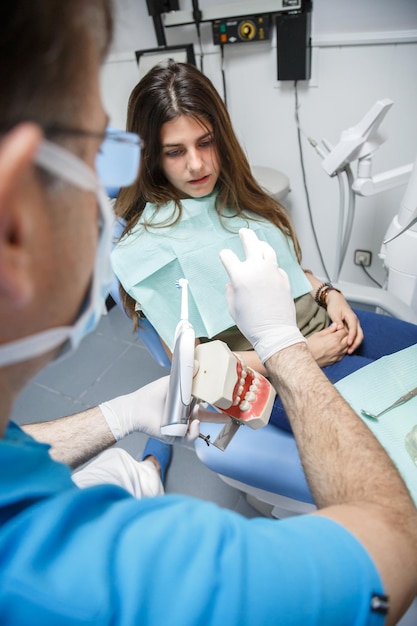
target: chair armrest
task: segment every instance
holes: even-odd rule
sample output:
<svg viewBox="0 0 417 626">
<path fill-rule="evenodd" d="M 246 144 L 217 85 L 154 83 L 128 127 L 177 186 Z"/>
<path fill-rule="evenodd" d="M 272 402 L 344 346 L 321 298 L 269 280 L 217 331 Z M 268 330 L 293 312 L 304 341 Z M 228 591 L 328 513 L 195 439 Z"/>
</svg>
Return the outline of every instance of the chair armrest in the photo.
<svg viewBox="0 0 417 626">
<path fill-rule="evenodd" d="M 244 426 L 240 427 L 225 451 L 221 451 L 213 446 L 209 446 L 199 437 L 195 442 L 195 448 L 197 456 L 205 465 L 218 474 L 228 477 L 257 488 L 294 499 L 309 503 L 314 503 L 313 499 L 306 480 L 294 438 L 291 434 L 269 424 L 257 430 L 253 430 Z M 213 441 L 223 426 L 204 422 L 200 426 L 200 430 Z"/>
<path fill-rule="evenodd" d="M 386 313 L 398 319 L 412 323 L 417 324 L 417 313 L 409 306 L 401 300 L 386 290 L 376 287 L 372 287 L 360 285 L 353 283 L 340 281 L 334 285 L 341 290 L 347 301 L 352 304 L 366 304 L 373 307 L 382 309 Z"/>
</svg>

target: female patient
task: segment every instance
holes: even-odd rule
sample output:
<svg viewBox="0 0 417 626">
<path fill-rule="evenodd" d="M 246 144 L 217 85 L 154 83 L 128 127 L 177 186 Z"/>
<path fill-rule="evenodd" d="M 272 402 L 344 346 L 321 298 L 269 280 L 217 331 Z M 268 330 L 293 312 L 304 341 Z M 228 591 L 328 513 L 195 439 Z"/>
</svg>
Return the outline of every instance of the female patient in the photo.
<svg viewBox="0 0 417 626">
<path fill-rule="evenodd" d="M 123 302 L 131 318 L 137 323 L 138 309 L 151 321 L 165 343 L 172 349 L 175 327 L 180 316 L 179 294 L 174 282 L 181 277 L 188 278 L 190 290 L 190 317 L 200 341 L 220 338 L 250 366 L 264 374 L 264 369 L 256 354 L 228 316 L 225 300 L 226 275 L 217 255 L 222 248 L 233 248 L 242 256 L 238 231 L 242 226 L 249 227 L 275 248 L 280 266 L 288 272 L 296 308 L 298 326 L 307 339 L 310 350 L 329 378 L 334 382 L 381 356 L 398 350 L 417 342 L 417 326 L 370 312 L 353 311 L 341 293 L 329 284 L 324 284 L 309 271 L 302 269 L 300 247 L 291 222 L 283 207 L 262 190 L 253 177 L 247 160 L 235 136 L 227 110 L 209 79 L 193 66 L 170 61 L 167 65 L 155 66 L 135 87 L 129 99 L 127 130 L 138 133 L 144 142 L 139 176 L 135 185 L 122 189 L 116 202 L 116 214 L 126 221 L 124 235 L 113 251 L 112 260 L 114 269 L 123 287 Z M 278 398 L 270 422 L 289 429 Z"/>
</svg>

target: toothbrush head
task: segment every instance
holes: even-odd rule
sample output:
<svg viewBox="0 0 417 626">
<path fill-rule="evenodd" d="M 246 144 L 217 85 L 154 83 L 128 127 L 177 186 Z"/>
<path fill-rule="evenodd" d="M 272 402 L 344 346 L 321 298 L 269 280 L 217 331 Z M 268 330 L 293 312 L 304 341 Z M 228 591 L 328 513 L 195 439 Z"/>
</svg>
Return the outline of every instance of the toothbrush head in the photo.
<svg viewBox="0 0 417 626">
<path fill-rule="evenodd" d="M 183 278 L 176 280 L 176 284 L 177 288 L 182 288 L 188 285 L 188 280 L 184 278 Z"/>
</svg>

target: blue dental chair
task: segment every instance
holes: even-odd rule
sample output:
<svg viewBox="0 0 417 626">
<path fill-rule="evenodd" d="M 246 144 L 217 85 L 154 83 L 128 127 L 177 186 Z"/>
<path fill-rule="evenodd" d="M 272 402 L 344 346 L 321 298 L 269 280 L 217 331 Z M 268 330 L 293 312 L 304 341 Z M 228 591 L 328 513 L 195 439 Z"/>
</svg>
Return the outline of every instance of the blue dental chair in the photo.
<svg viewBox="0 0 417 626">
<path fill-rule="evenodd" d="M 229 485 L 245 493 L 250 504 L 265 514 L 280 518 L 296 514 L 308 512 L 316 508 L 303 471 L 294 438 L 287 432 L 271 425 L 255 431 L 243 426 L 239 428 L 226 450 L 222 451 L 200 439 L 195 440 L 195 450 L 199 459 Z M 339 282 L 335 285 L 342 290 L 350 304 L 364 304 L 398 318 L 417 323 L 417 315 L 405 304 L 384 290 Z M 170 368 L 170 361 L 155 330 L 147 319 L 143 319 L 138 334 L 142 342 L 160 366 Z M 214 423 L 202 423 L 201 430 L 205 436 L 210 435 L 210 441 L 214 441 L 222 426 Z M 114 301 L 121 307 L 118 282 L 115 278 L 111 292 Z M 124 224 L 116 221 L 114 229 L 115 242 L 119 239 Z M 119 189 L 107 189 L 109 197 L 116 198 Z M 271 187 L 269 179 L 262 187 Z"/>
<path fill-rule="evenodd" d="M 249 427 L 241 426 L 226 449 L 222 451 L 199 438 L 195 442 L 195 450 L 199 459 L 229 485 L 245 493 L 250 504 L 264 514 L 279 518 L 312 511 L 315 507 L 301 464 L 294 438 L 287 432 L 270 424 L 258 430 L 253 430 Z M 119 173 L 138 167 L 138 162 L 133 162 L 132 158 L 118 150 L 117 143 L 106 145 L 106 157 L 100 157 L 97 162 L 97 170 L 102 180 L 112 180 L 112 172 L 116 168 Z M 151 355 L 160 366 L 170 368 L 171 364 L 157 333 L 147 319 L 141 319 L 141 326 L 137 331 L 139 337 Z M 276 174 L 271 178 L 272 170 L 267 172 L 267 179 L 263 168 L 255 173 L 264 186 L 282 195 L 288 192 L 289 184 L 288 179 L 282 175 L 278 180 Z M 212 423 L 202 423 L 201 430 L 204 435 L 209 435 L 213 442 L 223 426 Z M 115 303 L 123 310 L 119 290 L 119 282 L 115 276 L 110 294 Z M 115 244 L 120 238 L 124 225 L 123 220 L 115 220 L 113 234 Z M 116 199 L 120 188 L 108 185 L 105 190 L 111 199 Z M 124 154 L 128 160 L 124 161 Z"/>
</svg>

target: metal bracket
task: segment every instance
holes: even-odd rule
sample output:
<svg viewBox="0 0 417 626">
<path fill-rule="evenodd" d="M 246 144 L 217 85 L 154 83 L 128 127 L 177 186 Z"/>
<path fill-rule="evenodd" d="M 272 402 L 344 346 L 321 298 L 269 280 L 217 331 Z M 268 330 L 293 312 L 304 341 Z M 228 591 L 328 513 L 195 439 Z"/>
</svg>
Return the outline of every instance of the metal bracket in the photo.
<svg viewBox="0 0 417 626">
<path fill-rule="evenodd" d="M 205 441 L 208 446 L 212 445 L 222 451 L 226 451 L 225 450 L 231 441 L 241 425 L 237 420 L 230 419 L 230 422 L 224 425 L 224 426 L 217 436 L 213 443 L 210 439 L 210 435 L 206 436 L 200 433 L 199 437 Z"/>
</svg>

